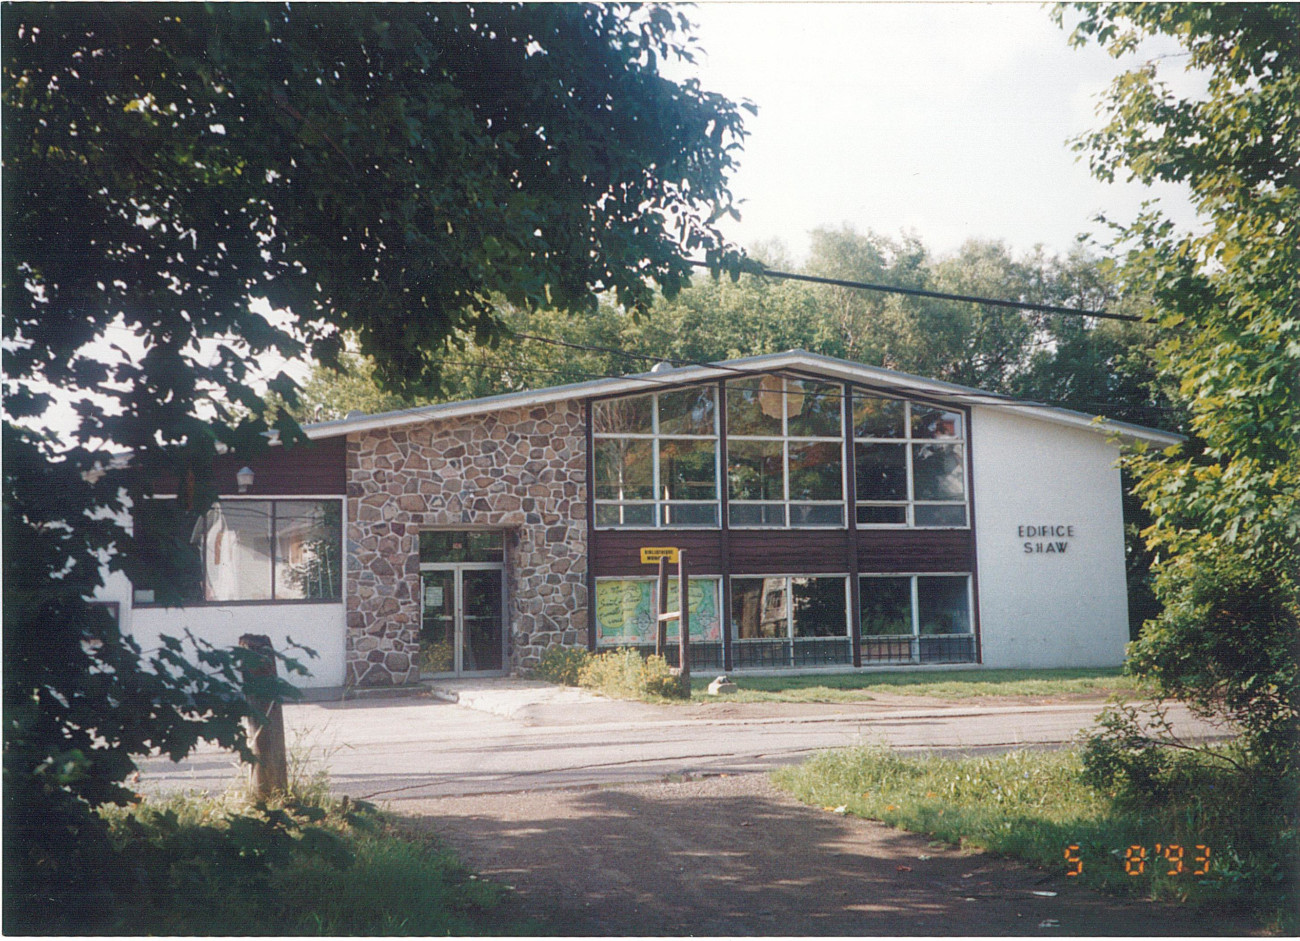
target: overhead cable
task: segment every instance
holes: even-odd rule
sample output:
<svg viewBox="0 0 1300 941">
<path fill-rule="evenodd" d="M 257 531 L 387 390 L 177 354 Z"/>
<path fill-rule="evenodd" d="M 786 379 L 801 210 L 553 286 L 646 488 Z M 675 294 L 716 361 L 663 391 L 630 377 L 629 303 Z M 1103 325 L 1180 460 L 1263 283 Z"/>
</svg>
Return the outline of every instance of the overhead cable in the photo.
<svg viewBox="0 0 1300 941">
<path fill-rule="evenodd" d="M 962 301 L 1003 308 L 1140 323 L 1148 322 L 1138 316 L 1066 307 L 1029 302 L 1000 299 L 911 288 L 779 271 L 765 267 L 755 274 L 759 276 L 879 292 L 946 300 Z M 689 264 L 701 268 L 711 268 L 708 262 L 689 260 Z"/>
</svg>

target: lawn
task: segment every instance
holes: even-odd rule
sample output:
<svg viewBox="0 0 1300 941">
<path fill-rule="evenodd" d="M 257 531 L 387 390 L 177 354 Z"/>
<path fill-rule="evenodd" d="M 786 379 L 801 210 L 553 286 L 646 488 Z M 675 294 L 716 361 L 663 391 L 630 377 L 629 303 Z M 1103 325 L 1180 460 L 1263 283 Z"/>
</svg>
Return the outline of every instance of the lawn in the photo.
<svg viewBox="0 0 1300 941">
<path fill-rule="evenodd" d="M 883 748 L 823 752 L 801 765 L 774 771 L 773 780 L 800 800 L 828 811 L 857 815 L 966 847 L 1019 858 L 1068 880 L 1076 880 L 1100 889 L 1205 905 L 1208 911 L 1233 909 L 1251 914 L 1263 925 L 1286 931 L 1296 929 L 1294 890 L 1284 875 L 1294 867 L 1294 822 L 1283 813 L 1264 811 L 1250 798 L 1253 782 L 1193 755 L 1187 756 L 1163 800 L 1142 808 L 1125 805 L 1081 782 L 1082 761 L 1077 750 L 1025 751 L 965 759 L 899 755 Z"/>
<path fill-rule="evenodd" d="M 1081 669 L 934 671 L 898 673 L 852 673 L 793 676 L 731 677 L 739 688 L 737 692 L 720 696 L 710 696 L 705 689 L 714 676 L 706 672 L 692 679 L 692 700 L 699 702 L 725 701 L 747 703 L 768 702 L 819 703 L 869 702 L 880 693 L 954 699 L 968 699 L 980 697 L 1037 697 L 1082 694 L 1106 695 L 1133 692 L 1138 688 L 1135 679 L 1121 674 L 1121 668 Z"/>
</svg>

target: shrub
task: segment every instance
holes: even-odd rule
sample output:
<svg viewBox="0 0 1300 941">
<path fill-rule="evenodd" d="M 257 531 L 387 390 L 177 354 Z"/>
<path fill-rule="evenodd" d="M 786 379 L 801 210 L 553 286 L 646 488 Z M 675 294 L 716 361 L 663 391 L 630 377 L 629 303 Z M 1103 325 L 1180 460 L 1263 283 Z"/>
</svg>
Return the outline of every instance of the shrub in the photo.
<svg viewBox="0 0 1300 941">
<path fill-rule="evenodd" d="M 639 652 L 629 647 L 593 656 L 580 671 L 579 685 L 616 698 L 648 700 L 689 698 L 689 690 L 671 670 L 663 656 L 653 655 L 643 658 Z"/>
<path fill-rule="evenodd" d="M 586 649 L 575 647 L 554 646 L 547 649 L 540 659 L 536 667 L 530 671 L 530 675 L 534 678 L 566 686 L 580 686 L 580 673 L 593 657 Z"/>
</svg>

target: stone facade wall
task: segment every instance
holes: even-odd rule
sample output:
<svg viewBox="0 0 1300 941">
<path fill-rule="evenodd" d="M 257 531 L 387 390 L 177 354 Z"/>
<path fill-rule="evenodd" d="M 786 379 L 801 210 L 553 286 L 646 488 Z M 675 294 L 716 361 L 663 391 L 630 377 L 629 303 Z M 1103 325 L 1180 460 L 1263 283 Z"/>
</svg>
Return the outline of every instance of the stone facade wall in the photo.
<svg viewBox="0 0 1300 941">
<path fill-rule="evenodd" d="M 585 432 L 580 402 L 564 402 L 349 435 L 347 449 L 347 686 L 367 687 L 410 684 L 419 680 L 419 532 L 424 529 L 489 528 L 506 530 L 508 668 L 532 665 L 547 646 L 587 644 Z"/>
</svg>

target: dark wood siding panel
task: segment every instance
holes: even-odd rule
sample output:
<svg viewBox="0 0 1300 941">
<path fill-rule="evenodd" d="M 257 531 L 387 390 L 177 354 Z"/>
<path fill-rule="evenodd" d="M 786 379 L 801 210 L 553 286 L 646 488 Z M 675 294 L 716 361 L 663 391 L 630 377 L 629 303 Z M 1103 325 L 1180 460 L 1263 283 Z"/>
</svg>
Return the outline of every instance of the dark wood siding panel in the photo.
<svg viewBox="0 0 1300 941">
<path fill-rule="evenodd" d="M 858 529 L 859 568 L 862 573 L 889 572 L 971 571 L 975 560 L 973 534 L 966 530 L 875 531 Z"/>
<path fill-rule="evenodd" d="M 220 455 L 214 463 L 214 480 L 220 495 L 239 495 L 236 474 L 246 463 L 255 472 L 254 485 L 245 495 L 346 495 L 346 437 L 340 436 L 303 443 L 292 447 L 272 447 L 256 459 L 249 461 L 238 459 L 231 455 Z M 177 480 L 164 478 L 155 483 L 155 492 L 160 495 L 177 494 Z"/>
<path fill-rule="evenodd" d="M 605 531 L 597 530 L 592 536 L 591 549 L 595 577 L 654 575 L 657 570 L 654 565 L 643 565 L 640 561 L 639 552 L 642 547 L 676 547 L 686 551 L 690 571 L 705 574 L 718 574 L 721 570 L 720 532 L 716 530 L 703 531 L 631 530 Z"/>
<path fill-rule="evenodd" d="M 821 531 L 801 531 L 779 530 L 770 531 L 736 530 L 731 531 L 731 568 L 733 574 L 789 574 L 848 573 L 851 569 L 849 534 L 843 530 Z"/>
</svg>

